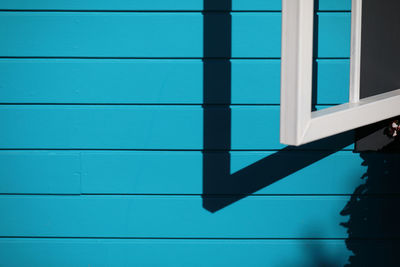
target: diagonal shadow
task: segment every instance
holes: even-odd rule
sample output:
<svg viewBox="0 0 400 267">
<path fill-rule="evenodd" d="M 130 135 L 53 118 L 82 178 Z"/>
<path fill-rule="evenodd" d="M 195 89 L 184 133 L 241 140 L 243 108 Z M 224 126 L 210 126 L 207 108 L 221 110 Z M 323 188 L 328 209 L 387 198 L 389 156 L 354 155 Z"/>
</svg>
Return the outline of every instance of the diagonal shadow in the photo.
<svg viewBox="0 0 400 267">
<path fill-rule="evenodd" d="M 295 148 L 289 146 L 258 161 L 233 174 L 230 174 L 230 167 L 231 161 L 229 152 L 204 152 L 203 157 L 203 207 L 211 212 L 215 212 L 243 198 L 288 176 L 346 147 L 354 142 L 354 137 L 352 131 L 307 145 Z M 312 150 L 318 147 L 330 147 L 330 150 L 320 151 L 304 151 L 307 150 Z"/>
<path fill-rule="evenodd" d="M 215 212 L 255 192 L 336 152 L 353 143 L 354 139 L 352 131 L 300 147 L 287 147 L 233 174 L 230 174 L 231 124 L 231 79 L 232 35 L 231 0 L 204 0 L 203 25 L 204 29 L 203 36 L 204 40 L 203 49 L 203 135 L 203 207 L 211 212 Z M 303 151 L 321 149 L 325 147 L 329 150 L 309 153 Z"/>
</svg>

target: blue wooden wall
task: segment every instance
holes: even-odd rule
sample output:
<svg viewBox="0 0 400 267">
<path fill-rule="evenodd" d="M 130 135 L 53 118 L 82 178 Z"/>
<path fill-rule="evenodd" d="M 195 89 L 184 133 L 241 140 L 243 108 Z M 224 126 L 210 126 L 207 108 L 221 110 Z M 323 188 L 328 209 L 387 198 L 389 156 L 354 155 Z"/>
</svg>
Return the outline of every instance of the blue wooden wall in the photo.
<svg viewBox="0 0 400 267">
<path fill-rule="evenodd" d="M 388 175 L 385 183 L 379 182 L 381 169 L 396 166 L 395 155 L 360 155 L 352 152 L 354 138 L 351 132 L 298 148 L 285 147 L 279 143 L 279 121 L 281 5 L 280 0 L 234 0 L 230 1 L 174 0 L 55 1 L 1 0 L 0 8 L 0 266 L 311 266 L 339 266 L 368 257 L 370 251 L 384 251 L 393 246 L 392 241 L 381 241 L 400 235 L 358 222 L 361 196 L 372 207 L 388 206 L 387 197 L 400 192 Z M 350 0 L 320 0 L 317 4 L 315 54 L 315 109 L 346 102 L 349 80 Z M 389 215 L 378 209 L 367 218 L 381 218 Z M 368 188 L 375 197 L 364 193 Z"/>
</svg>

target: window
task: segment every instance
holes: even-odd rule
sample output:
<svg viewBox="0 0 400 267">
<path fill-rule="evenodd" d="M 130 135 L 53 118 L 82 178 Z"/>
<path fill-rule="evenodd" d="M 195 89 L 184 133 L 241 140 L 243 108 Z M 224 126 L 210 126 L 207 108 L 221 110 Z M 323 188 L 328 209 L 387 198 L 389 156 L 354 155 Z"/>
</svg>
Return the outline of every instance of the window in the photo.
<svg viewBox="0 0 400 267">
<path fill-rule="evenodd" d="M 350 71 L 349 103 L 344 104 L 316 111 L 311 111 L 312 100 L 313 48 L 314 0 L 282 0 L 282 52 L 281 75 L 281 104 L 280 139 L 281 143 L 297 146 L 369 124 L 400 115 L 400 90 L 400 86 L 392 88 L 384 93 L 377 94 L 360 99 L 360 81 L 366 73 L 362 68 L 362 57 L 367 59 L 371 57 L 361 52 L 363 46 L 364 34 L 371 36 L 369 32 L 363 28 L 365 11 L 363 4 L 386 5 L 380 9 L 369 8 L 368 16 L 377 16 L 381 23 L 375 27 L 370 27 L 374 32 L 385 31 L 391 36 L 399 36 L 400 28 L 388 23 L 394 23 L 379 11 L 384 9 L 393 14 L 399 14 L 400 5 L 398 0 L 379 1 L 373 0 L 352 0 L 351 33 Z M 396 53 L 400 43 L 399 37 L 393 39 L 396 44 L 378 40 L 379 49 L 388 53 Z M 400 72 L 394 72 L 392 76 L 399 76 Z M 371 67 L 371 60 L 366 61 Z M 381 74 L 378 79 L 383 79 Z M 381 60 L 381 64 L 387 64 Z"/>
</svg>

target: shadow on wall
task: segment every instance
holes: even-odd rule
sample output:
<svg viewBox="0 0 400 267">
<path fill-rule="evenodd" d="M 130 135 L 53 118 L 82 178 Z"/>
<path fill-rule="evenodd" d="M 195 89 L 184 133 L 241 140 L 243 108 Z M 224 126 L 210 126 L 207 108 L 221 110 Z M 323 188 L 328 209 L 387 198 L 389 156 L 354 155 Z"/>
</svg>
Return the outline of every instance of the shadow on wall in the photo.
<svg viewBox="0 0 400 267">
<path fill-rule="evenodd" d="M 400 266 L 400 198 L 399 194 L 400 182 L 400 153 L 393 151 L 399 148 L 399 142 L 397 141 L 388 145 L 377 153 L 361 153 L 360 155 L 364 161 L 363 165 L 368 167 L 367 171 L 361 179 L 365 179 L 365 183 L 356 188 L 353 195 L 341 213 L 343 216 L 350 216 L 348 222 L 342 224 L 348 230 L 348 237 L 346 241 L 347 248 L 355 254 L 350 257 L 348 267 L 375 266 Z"/>
<path fill-rule="evenodd" d="M 232 20 L 230 12 L 232 8 L 231 0 L 204 0 L 204 51 L 203 65 L 204 77 L 203 108 L 204 112 L 203 191 L 203 207 L 211 212 L 216 212 L 229 205 L 334 153 L 346 147 L 354 142 L 353 132 L 349 132 L 296 148 L 292 147 L 287 147 L 233 174 L 230 173 L 231 125 L 231 62 Z M 349 216 L 349 221 L 342 225 L 348 229 L 347 248 L 355 254 L 350 257 L 348 266 L 356 267 L 365 266 L 399 266 L 400 240 L 400 206 L 399 188 L 400 184 L 400 155 L 389 152 L 399 144 L 392 143 L 386 147 L 379 153 L 361 153 L 365 166 L 369 167 L 363 178 L 365 183 L 357 188 L 347 205 L 340 214 L 344 216 Z M 316 266 L 337 266 L 324 259 L 316 257 Z M 313 101 L 316 102 L 316 80 L 314 80 Z M 303 150 L 315 150 L 311 153 L 303 154 Z M 322 148 L 327 149 L 323 151 L 315 151 Z M 315 253 L 320 256 L 320 252 Z"/>
<path fill-rule="evenodd" d="M 330 155 L 346 147 L 354 142 L 353 132 L 349 132 L 296 148 L 292 147 L 287 147 L 235 173 L 230 174 L 231 124 L 231 62 L 232 20 L 230 12 L 232 8 L 231 0 L 204 0 L 204 49 L 203 67 L 204 75 L 203 108 L 204 112 L 203 191 L 203 207 L 210 212 L 216 212 L 233 203 Z M 349 221 L 342 225 L 348 229 L 347 248 L 355 254 L 350 257 L 348 266 L 356 267 L 365 266 L 399 266 L 400 242 L 400 216 L 396 213 L 400 212 L 400 199 L 399 195 L 400 177 L 400 155 L 390 152 L 396 143 L 386 146 L 381 153 L 361 153 L 360 155 L 364 160 L 364 165 L 368 167 L 367 173 L 362 177 L 366 183 L 357 188 L 341 214 L 349 217 Z M 316 257 L 316 266 L 337 266 L 324 259 Z M 313 101 L 316 102 L 316 80 L 314 80 Z M 311 153 L 303 153 L 304 150 L 315 150 Z M 323 151 L 314 151 L 322 148 L 327 149 Z M 320 252 L 315 253 L 320 256 Z"/>
<path fill-rule="evenodd" d="M 203 60 L 203 132 L 203 207 L 210 212 L 215 212 L 251 194 L 340 150 L 354 142 L 354 136 L 352 132 L 346 133 L 307 145 L 299 147 L 287 147 L 233 174 L 230 173 L 231 127 L 231 66 L 232 20 L 230 11 L 232 10 L 232 0 L 204 0 L 203 25 L 204 29 Z M 322 147 L 325 151 L 297 154 L 295 153 L 306 150 L 321 150 Z M 313 101 L 316 101 L 316 77 L 315 73 Z M 317 50 L 317 41 L 314 48 Z"/>
</svg>

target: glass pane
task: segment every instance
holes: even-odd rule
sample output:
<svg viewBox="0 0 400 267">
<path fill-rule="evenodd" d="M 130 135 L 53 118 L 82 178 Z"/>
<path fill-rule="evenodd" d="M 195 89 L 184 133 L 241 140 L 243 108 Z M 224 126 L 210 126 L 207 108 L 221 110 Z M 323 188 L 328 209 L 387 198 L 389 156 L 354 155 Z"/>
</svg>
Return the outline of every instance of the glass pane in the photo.
<svg viewBox="0 0 400 267">
<path fill-rule="evenodd" d="M 361 59 L 361 98 L 363 98 L 391 91 L 400 88 L 400 9 L 400 0 L 387 0 L 383 1 L 373 0 L 363 0 L 362 38 Z"/>
</svg>

